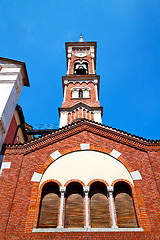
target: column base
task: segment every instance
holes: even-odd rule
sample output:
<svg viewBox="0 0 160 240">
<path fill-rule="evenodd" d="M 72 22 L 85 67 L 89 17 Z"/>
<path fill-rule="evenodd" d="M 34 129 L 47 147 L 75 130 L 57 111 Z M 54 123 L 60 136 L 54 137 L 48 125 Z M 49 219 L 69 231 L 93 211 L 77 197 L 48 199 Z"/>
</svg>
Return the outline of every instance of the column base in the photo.
<svg viewBox="0 0 160 240">
<path fill-rule="evenodd" d="M 88 230 L 92 228 L 89 226 L 84 226 L 84 229 Z"/>
<path fill-rule="evenodd" d="M 118 229 L 118 226 L 113 226 L 110 228 L 114 229 Z"/>
<path fill-rule="evenodd" d="M 64 228 L 64 226 L 59 226 L 56 228 L 60 229 Z"/>
</svg>

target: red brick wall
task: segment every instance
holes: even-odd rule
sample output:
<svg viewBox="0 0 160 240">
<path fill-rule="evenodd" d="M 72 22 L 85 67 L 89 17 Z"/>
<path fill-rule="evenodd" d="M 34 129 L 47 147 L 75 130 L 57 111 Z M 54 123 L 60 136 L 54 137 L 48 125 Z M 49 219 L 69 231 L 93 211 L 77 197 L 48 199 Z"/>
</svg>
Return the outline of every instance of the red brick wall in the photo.
<svg viewBox="0 0 160 240">
<path fill-rule="evenodd" d="M 89 61 L 88 62 L 89 64 L 88 65 L 89 69 L 87 70 L 89 70 L 89 74 L 93 74 L 92 60 L 90 55 L 88 53 L 87 56 L 82 59 L 83 60 Z M 73 66 L 75 61 L 80 59 L 78 58 L 74 55 L 72 55 L 70 62 L 69 74 L 73 74 Z"/>
<path fill-rule="evenodd" d="M 62 102 L 62 107 L 70 107 L 77 103 L 81 101 L 87 104 L 92 107 L 97 106 L 97 107 L 101 105 L 100 104 L 99 101 L 96 101 L 95 88 L 95 86 L 93 82 L 85 83 L 84 81 L 82 84 L 78 83 L 75 84 L 71 83 L 68 84 L 66 94 L 66 101 L 64 102 Z M 86 86 L 90 88 L 90 98 L 77 99 L 73 99 L 71 93 L 71 89 L 74 87 L 86 87 Z"/>
<path fill-rule="evenodd" d="M 7 235 L 2 235 L 1 239 L 6 239 L 16 239 L 16 236 L 22 236 L 26 239 L 75 239 L 79 237 L 82 239 L 104 239 L 158 239 L 160 209 L 158 188 L 159 176 L 156 166 L 160 158 L 160 151 L 147 152 L 148 147 L 135 141 L 135 144 L 128 144 L 128 139 L 122 136 L 119 140 L 108 137 L 104 134 L 108 134 L 102 127 L 95 129 L 86 125 L 86 130 L 84 129 L 85 125 L 68 130 L 59 132 L 54 134 L 24 145 L 15 147 L 7 147 L 5 154 L 4 161 L 11 162 L 11 168 L 9 169 L 3 170 L 0 179 L 0 204 L 1 220 L 0 229 L 1 233 L 9 234 L 11 233 L 18 234 L 14 237 Z M 35 218 L 39 183 L 34 183 L 30 181 L 34 172 L 43 173 L 46 168 L 53 160 L 49 155 L 58 149 L 62 155 L 70 151 L 80 150 L 80 143 L 90 143 L 90 148 L 93 150 L 109 153 L 114 149 L 122 153 L 122 156 L 118 159 L 131 171 L 139 170 L 142 176 L 142 180 L 134 181 L 135 186 L 133 195 L 135 204 L 136 212 L 138 219 L 139 225 L 144 228 L 145 233 L 100 233 L 98 236 L 98 233 L 41 233 L 31 233 L 25 234 L 25 232 L 31 232 L 34 224 Z"/>
</svg>

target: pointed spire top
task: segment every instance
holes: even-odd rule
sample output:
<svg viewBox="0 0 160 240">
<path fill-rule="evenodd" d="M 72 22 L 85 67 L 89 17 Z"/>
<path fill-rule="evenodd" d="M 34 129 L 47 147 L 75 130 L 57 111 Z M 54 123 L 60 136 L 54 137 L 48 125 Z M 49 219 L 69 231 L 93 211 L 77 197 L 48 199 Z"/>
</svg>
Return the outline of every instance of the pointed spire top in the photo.
<svg viewBox="0 0 160 240">
<path fill-rule="evenodd" d="M 84 42 L 82 33 L 81 32 L 79 42 Z"/>
</svg>

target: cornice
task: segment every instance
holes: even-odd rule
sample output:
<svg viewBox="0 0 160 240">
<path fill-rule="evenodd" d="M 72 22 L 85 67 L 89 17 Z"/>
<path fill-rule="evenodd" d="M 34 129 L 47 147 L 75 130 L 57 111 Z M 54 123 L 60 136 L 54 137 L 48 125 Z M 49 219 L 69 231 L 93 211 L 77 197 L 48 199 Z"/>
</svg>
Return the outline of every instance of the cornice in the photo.
<svg viewBox="0 0 160 240">
<path fill-rule="evenodd" d="M 5 145 L 6 153 L 11 154 L 27 154 L 33 151 L 35 151 L 44 147 L 72 136 L 84 131 L 87 131 L 105 138 L 107 138 L 119 143 L 127 145 L 133 148 L 135 148 L 146 152 L 149 151 L 155 151 L 160 150 L 160 140 L 149 140 L 132 135 L 126 132 L 111 128 L 111 127 L 96 123 L 92 121 L 86 119 L 82 119 L 80 120 L 72 123 L 54 132 L 30 141 L 26 143 L 22 144 L 9 145 Z"/>
<path fill-rule="evenodd" d="M 9 64 L 14 64 L 21 67 L 23 76 L 24 87 L 25 86 L 29 87 L 30 86 L 28 76 L 25 62 L 15 60 L 7 58 L 1 57 L 0 58 L 0 63 Z"/>
<path fill-rule="evenodd" d="M 58 108 L 59 113 L 60 115 L 60 112 L 64 111 L 68 111 L 68 112 L 76 110 L 78 108 L 82 107 L 90 111 L 101 111 L 102 117 L 103 115 L 103 107 L 99 106 L 98 107 L 96 106 L 91 106 L 85 103 L 85 102 L 79 101 L 81 102 L 75 103 L 71 106 L 69 107 L 62 107 Z"/>
<path fill-rule="evenodd" d="M 64 93 L 64 85 L 66 84 L 64 84 L 66 80 L 69 83 L 74 83 L 72 84 L 78 83 L 82 84 L 83 82 L 87 83 L 92 82 L 95 84 L 95 80 L 97 80 L 97 84 L 98 94 L 99 94 L 100 79 L 100 75 L 93 74 L 83 75 L 75 75 L 69 74 L 71 75 L 62 76 L 62 81 L 63 91 Z"/>
<path fill-rule="evenodd" d="M 69 74 L 71 75 L 62 76 L 62 80 L 64 81 L 65 80 L 71 81 L 76 80 L 74 81 L 83 80 L 81 81 L 85 80 L 83 81 L 87 80 L 91 80 L 91 81 L 95 80 L 95 79 L 99 81 L 100 79 L 100 75 L 93 74 L 81 75 L 77 75 Z"/>
</svg>

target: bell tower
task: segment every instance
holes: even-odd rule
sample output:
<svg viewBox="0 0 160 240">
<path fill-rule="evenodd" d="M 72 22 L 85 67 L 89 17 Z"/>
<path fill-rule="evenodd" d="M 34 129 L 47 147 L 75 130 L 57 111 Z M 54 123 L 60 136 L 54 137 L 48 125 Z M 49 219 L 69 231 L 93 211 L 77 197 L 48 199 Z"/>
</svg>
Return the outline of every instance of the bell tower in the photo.
<svg viewBox="0 0 160 240">
<path fill-rule="evenodd" d="M 60 128 L 69 124 L 74 121 L 78 119 L 84 118 L 100 123 L 102 122 L 103 109 L 100 105 L 99 100 L 99 86 L 100 76 L 96 74 L 96 49 L 97 45 L 96 42 L 84 42 L 83 38 L 81 35 L 79 42 L 66 42 L 66 48 L 67 70 L 67 75 L 62 77 L 63 91 L 63 96 L 64 96 L 61 109 L 59 107 L 60 123 Z"/>
</svg>

